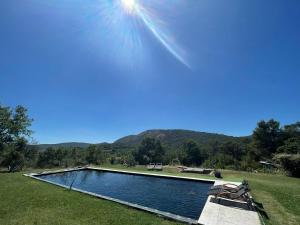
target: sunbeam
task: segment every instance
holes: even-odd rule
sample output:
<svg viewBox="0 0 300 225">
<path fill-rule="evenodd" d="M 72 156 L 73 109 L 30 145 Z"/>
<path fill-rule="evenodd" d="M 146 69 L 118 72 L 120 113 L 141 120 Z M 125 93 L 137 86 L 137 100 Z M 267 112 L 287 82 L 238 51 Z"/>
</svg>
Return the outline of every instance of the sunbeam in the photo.
<svg viewBox="0 0 300 225">
<path fill-rule="evenodd" d="M 142 20 L 143 23 L 150 31 L 155 37 L 167 50 L 169 52 L 178 60 L 183 64 L 189 68 L 191 68 L 187 61 L 184 57 L 185 53 L 184 52 L 176 43 L 171 37 L 171 36 L 164 31 L 163 30 L 158 24 L 156 21 L 159 19 L 155 18 L 154 19 L 154 14 L 149 12 L 138 0 L 120 0 L 121 2 L 122 7 L 125 12 Z"/>
</svg>

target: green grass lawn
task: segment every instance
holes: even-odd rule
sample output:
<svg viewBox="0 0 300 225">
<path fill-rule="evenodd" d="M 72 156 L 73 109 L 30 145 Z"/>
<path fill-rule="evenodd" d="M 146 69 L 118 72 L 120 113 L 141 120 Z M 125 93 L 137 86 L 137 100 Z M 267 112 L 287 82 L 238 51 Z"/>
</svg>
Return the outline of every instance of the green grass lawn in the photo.
<svg viewBox="0 0 300 225">
<path fill-rule="evenodd" d="M 90 225 L 97 224 L 101 225 L 110 224 L 131 224 L 180 224 L 157 216 L 149 213 L 137 210 L 112 202 L 95 198 L 90 196 L 68 190 L 22 176 L 23 173 L 0 173 L 0 224 L 7 225 L 16 224 L 25 225 L 33 224 L 40 225 L 44 224 L 59 225 L 77 225 L 81 224 Z M 266 224 L 287 224 L 296 225 L 300 224 L 300 179 L 292 178 L 281 175 L 257 174 L 252 174 L 244 172 L 230 171 L 222 171 L 224 179 L 234 181 L 240 181 L 244 178 L 248 179 L 254 196 L 258 202 L 262 202 L 270 217 L 270 220 L 264 220 Z M 175 169 L 171 168 L 167 168 L 162 172 L 156 172 L 156 173 L 186 176 L 204 178 L 212 178 L 209 176 L 204 176 L 192 174 L 181 174 Z M 131 169 L 125 168 L 121 166 L 114 166 L 114 168 L 145 172 L 145 168 L 140 167 Z"/>
</svg>

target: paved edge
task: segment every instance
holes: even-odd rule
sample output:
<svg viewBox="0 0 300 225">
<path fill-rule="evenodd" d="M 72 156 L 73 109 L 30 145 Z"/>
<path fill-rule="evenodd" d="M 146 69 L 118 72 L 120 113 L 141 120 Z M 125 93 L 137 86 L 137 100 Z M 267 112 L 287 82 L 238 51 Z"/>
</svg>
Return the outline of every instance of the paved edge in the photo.
<svg viewBox="0 0 300 225">
<path fill-rule="evenodd" d="M 262 225 L 260 220 L 259 215 L 256 211 L 251 211 L 233 207 L 225 206 L 210 202 L 212 197 L 213 196 L 208 196 L 207 200 L 200 216 L 198 220 L 198 224 L 207 225 Z M 242 182 L 229 182 L 225 181 L 217 180 L 214 185 L 220 185 L 228 183 L 238 185 Z M 237 200 L 227 200 L 234 202 L 242 202 Z M 252 198 L 251 193 L 249 193 L 249 197 Z"/>
</svg>

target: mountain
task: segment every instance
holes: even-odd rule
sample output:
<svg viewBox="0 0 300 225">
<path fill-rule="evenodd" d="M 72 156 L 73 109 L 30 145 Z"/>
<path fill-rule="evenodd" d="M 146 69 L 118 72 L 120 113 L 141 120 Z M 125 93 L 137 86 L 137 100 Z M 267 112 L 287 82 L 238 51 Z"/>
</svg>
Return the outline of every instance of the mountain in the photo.
<svg viewBox="0 0 300 225">
<path fill-rule="evenodd" d="M 51 147 L 54 148 L 74 148 L 72 147 L 86 148 L 90 145 L 89 143 L 77 142 L 65 142 L 65 143 L 49 144 L 38 144 L 33 146 L 37 146 L 40 150 L 44 150 Z"/>
<path fill-rule="evenodd" d="M 119 139 L 112 143 L 102 143 L 96 144 L 101 147 L 105 150 L 128 150 L 132 149 L 137 148 L 144 138 L 148 137 L 153 138 L 160 140 L 163 145 L 164 146 L 170 149 L 175 149 L 179 147 L 187 140 L 192 140 L 196 142 L 200 145 L 208 145 L 216 142 L 221 143 L 228 142 L 226 141 L 240 140 L 240 137 L 236 137 L 213 133 L 201 132 L 188 130 L 174 129 L 157 129 L 153 130 L 148 130 L 136 135 L 131 135 L 123 137 Z M 65 142 L 67 143 L 49 144 L 42 144 L 36 145 L 39 149 L 44 150 L 49 147 L 56 148 L 62 147 L 66 148 L 73 147 L 87 148 L 91 143 L 71 142 Z"/>
<path fill-rule="evenodd" d="M 144 138 L 148 137 L 153 138 L 160 140 L 162 144 L 168 147 L 173 148 L 177 148 L 183 144 L 187 140 L 192 140 L 196 142 L 200 145 L 205 145 L 210 144 L 216 142 L 223 143 L 227 141 L 237 140 L 241 139 L 239 137 L 227 136 L 227 135 L 212 133 L 201 132 L 188 130 L 173 129 L 167 130 L 158 129 L 156 130 L 148 130 L 136 135 L 130 135 L 119 139 L 113 143 L 121 146 L 134 147 L 138 146 Z"/>
</svg>

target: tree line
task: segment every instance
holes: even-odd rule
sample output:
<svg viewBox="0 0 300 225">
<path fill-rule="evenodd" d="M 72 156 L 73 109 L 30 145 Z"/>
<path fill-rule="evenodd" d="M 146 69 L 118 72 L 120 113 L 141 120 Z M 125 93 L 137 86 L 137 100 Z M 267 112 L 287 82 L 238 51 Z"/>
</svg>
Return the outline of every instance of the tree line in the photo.
<svg viewBox="0 0 300 225">
<path fill-rule="evenodd" d="M 30 127 L 33 120 L 28 117 L 27 109 L 22 106 L 18 106 L 14 109 L 0 105 L 0 167 L 6 167 L 11 171 L 19 170 L 25 167 L 40 167 L 38 168 L 80 166 L 88 164 L 95 164 L 97 165 L 105 163 L 117 164 L 121 163 L 129 166 L 133 166 L 137 164 L 144 165 L 151 163 L 178 164 L 189 166 L 200 166 L 212 168 L 222 168 L 242 170 L 252 170 L 260 168 L 259 161 L 266 161 L 281 165 L 290 175 L 300 177 L 300 122 L 283 126 L 276 120 L 262 121 L 258 123 L 251 136 L 237 139 L 220 143 L 216 141 L 204 145 L 200 145 L 193 140 L 187 140 L 176 149 L 171 149 L 163 145 L 160 141 L 153 138 L 146 138 L 134 149 L 123 149 L 119 147 L 115 150 L 109 150 L 100 145 L 91 145 L 86 149 L 73 147 L 65 148 L 48 148 L 42 151 L 33 145 L 28 145 L 28 141 L 32 133 Z"/>
</svg>

